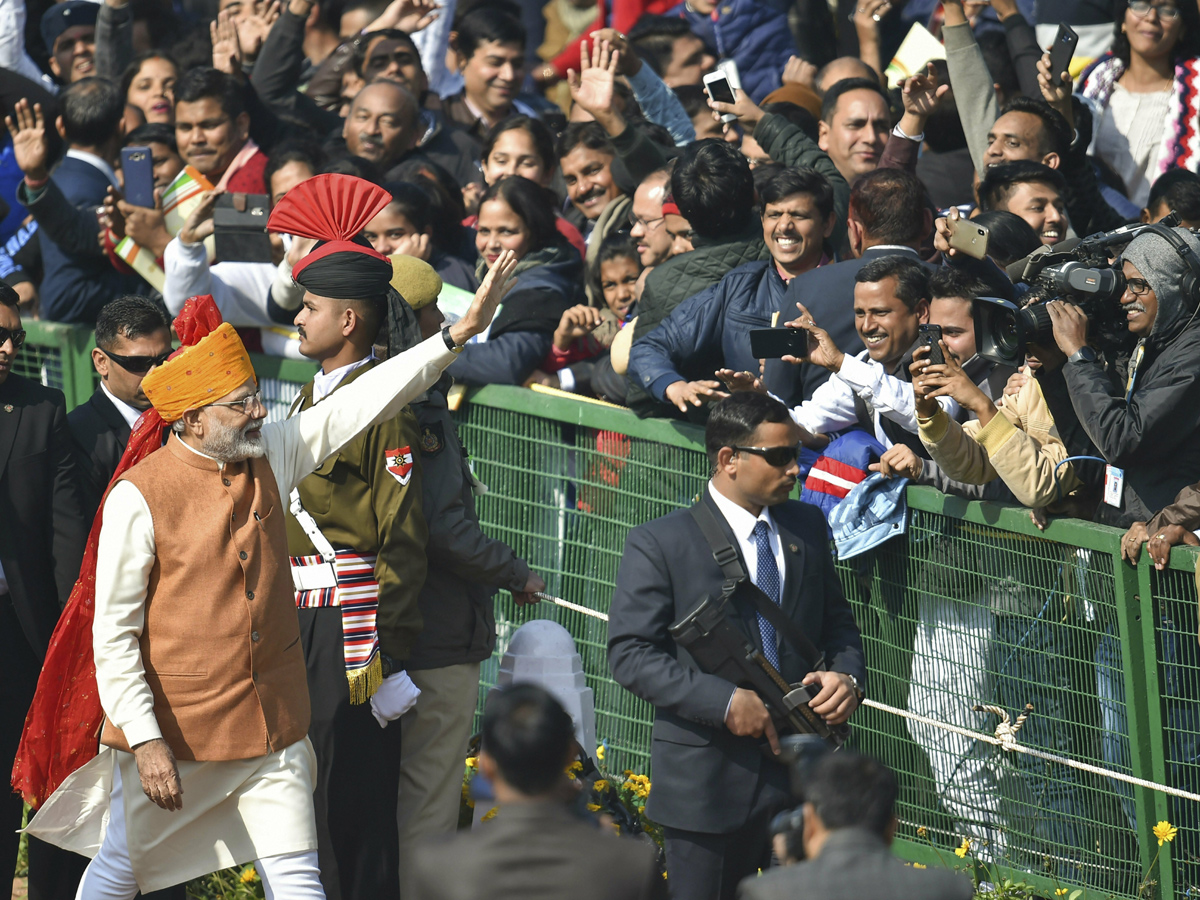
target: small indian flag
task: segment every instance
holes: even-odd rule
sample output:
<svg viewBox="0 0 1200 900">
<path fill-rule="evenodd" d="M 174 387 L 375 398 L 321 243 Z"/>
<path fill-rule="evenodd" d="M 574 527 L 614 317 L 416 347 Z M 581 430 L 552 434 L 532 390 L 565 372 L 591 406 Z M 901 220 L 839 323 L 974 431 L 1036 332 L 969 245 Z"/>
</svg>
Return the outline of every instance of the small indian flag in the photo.
<svg viewBox="0 0 1200 900">
<path fill-rule="evenodd" d="M 199 197 L 203 192 L 212 190 L 213 186 L 199 171 L 190 165 L 186 167 L 166 189 L 162 198 L 162 208 L 167 231 L 173 236 L 177 235 L 181 227 L 199 202 Z"/>
<path fill-rule="evenodd" d="M 138 273 L 144 280 L 159 292 L 163 293 L 165 282 L 165 272 L 157 263 L 151 252 L 146 250 L 126 236 L 118 243 L 114 249 L 115 254 Z"/>
</svg>

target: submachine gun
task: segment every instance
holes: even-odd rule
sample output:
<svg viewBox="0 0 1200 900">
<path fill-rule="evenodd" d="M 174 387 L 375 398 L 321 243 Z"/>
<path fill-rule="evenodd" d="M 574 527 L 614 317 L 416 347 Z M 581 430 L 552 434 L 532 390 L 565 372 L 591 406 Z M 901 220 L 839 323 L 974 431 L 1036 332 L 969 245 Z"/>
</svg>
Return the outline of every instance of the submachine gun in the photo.
<svg viewBox="0 0 1200 900">
<path fill-rule="evenodd" d="M 736 624 L 739 614 L 737 597 L 745 597 L 805 661 L 811 671 L 825 671 L 826 664 L 823 656 L 792 621 L 784 617 L 778 606 L 749 581 L 736 550 L 729 542 L 707 505 L 702 500 L 689 510 L 713 549 L 713 557 L 722 570 L 725 580 L 720 597 L 706 597 L 698 606 L 669 628 L 672 639 L 689 653 L 703 671 L 755 691 L 764 702 L 780 735 L 817 735 L 832 749 L 839 749 L 850 735 L 849 724 L 830 726 L 809 705 L 819 691 L 816 686 L 788 683 L 754 643 Z"/>
</svg>

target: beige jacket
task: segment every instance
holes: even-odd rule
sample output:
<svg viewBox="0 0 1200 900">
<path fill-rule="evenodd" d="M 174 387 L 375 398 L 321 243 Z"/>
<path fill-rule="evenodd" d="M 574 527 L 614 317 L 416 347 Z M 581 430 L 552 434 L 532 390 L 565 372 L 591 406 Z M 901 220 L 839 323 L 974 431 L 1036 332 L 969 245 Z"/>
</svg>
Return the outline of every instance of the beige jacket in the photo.
<svg viewBox="0 0 1200 900">
<path fill-rule="evenodd" d="M 1080 487 L 1081 483 L 1068 462 L 1058 469 L 1057 483 L 1054 469 L 1070 455 L 1060 437 L 1036 379 L 1030 378 L 1015 396 L 1006 396 L 998 407 L 999 413 L 984 427 L 976 420 L 960 425 L 941 410 L 930 419 L 918 419 L 920 437 L 935 463 L 952 479 L 973 484 L 985 484 L 999 476 L 1022 504 L 1032 508 L 1048 507 Z"/>
</svg>

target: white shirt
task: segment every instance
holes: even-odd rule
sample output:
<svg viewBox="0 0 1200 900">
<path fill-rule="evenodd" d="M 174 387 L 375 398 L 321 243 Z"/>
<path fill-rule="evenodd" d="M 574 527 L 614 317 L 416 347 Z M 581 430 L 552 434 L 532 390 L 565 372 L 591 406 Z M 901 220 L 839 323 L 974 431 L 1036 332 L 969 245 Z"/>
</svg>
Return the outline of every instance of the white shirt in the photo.
<svg viewBox="0 0 1200 900">
<path fill-rule="evenodd" d="M 162 737 L 153 709 L 153 695 L 146 681 L 139 642 L 144 626 L 148 581 L 156 554 L 153 522 L 148 505 L 138 489 L 128 481 L 121 481 L 110 491 L 104 505 L 104 522 L 99 538 L 93 640 L 98 690 L 104 711 L 132 745 Z M 261 430 L 267 457 L 282 497 L 286 497 L 300 481 L 369 426 L 392 417 L 436 382 L 442 371 L 456 359 L 439 334 L 374 368 L 321 404 L 282 421 L 265 424 Z"/>
<path fill-rule="evenodd" d="M 102 380 L 100 384 L 101 389 L 132 430 L 143 411 L 137 409 L 114 395 Z"/>
<path fill-rule="evenodd" d="M 328 373 L 319 370 L 314 377 L 314 381 L 312 402 L 316 404 L 332 393 L 346 376 L 376 358 L 373 351 L 367 357 L 338 368 Z"/>
<path fill-rule="evenodd" d="M 1094 142 L 1093 155 L 1107 163 L 1124 182 L 1130 201 L 1139 206 L 1147 206 L 1151 184 L 1159 175 L 1159 161 L 1163 145 L 1165 121 L 1170 129 L 1174 127 L 1169 115 L 1174 88 L 1150 93 L 1130 92 L 1118 83 L 1114 87 L 1108 105 L 1100 118 Z"/>
<path fill-rule="evenodd" d="M 710 480 L 708 487 L 709 493 L 734 534 L 750 581 L 758 587 L 758 549 L 754 533 L 758 522 L 764 522 L 768 530 L 768 543 L 775 560 L 779 575 L 780 595 L 782 599 L 785 572 L 782 542 L 777 525 L 771 515 L 768 507 L 764 507 L 757 517 L 721 493 Z"/>
<path fill-rule="evenodd" d="M 840 370 L 818 387 L 810 399 L 791 409 L 792 420 L 812 434 L 828 433 L 851 427 L 858 423 L 855 402 L 856 395 L 864 401 L 873 414 L 875 437 L 886 447 L 892 447 L 892 442 L 882 429 L 881 417 L 887 417 L 915 435 L 918 431 L 915 410 L 915 396 L 912 384 L 886 373 L 882 365 L 869 357 L 868 351 L 864 350 L 855 357 L 845 354 Z M 950 416 L 957 419 L 960 412 L 959 404 L 949 397 L 938 397 L 937 401 Z"/>
<path fill-rule="evenodd" d="M 115 172 L 109 164 L 100 157 L 89 152 L 76 149 L 69 149 L 66 154 L 67 157 L 73 158 L 87 163 L 100 171 L 109 181 L 114 188 L 120 188 Z"/>
</svg>

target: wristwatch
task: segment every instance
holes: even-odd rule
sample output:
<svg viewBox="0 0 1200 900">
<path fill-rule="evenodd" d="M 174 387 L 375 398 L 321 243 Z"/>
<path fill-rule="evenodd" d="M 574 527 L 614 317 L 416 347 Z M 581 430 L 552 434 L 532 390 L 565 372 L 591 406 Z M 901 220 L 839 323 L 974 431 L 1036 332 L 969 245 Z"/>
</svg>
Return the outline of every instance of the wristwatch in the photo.
<svg viewBox="0 0 1200 900">
<path fill-rule="evenodd" d="M 456 344 L 450 332 L 450 326 L 444 326 L 441 330 L 441 334 L 447 348 L 452 352 L 456 354 L 461 353 L 464 345 L 460 345 Z"/>
<path fill-rule="evenodd" d="M 1098 359 L 1098 355 L 1092 347 L 1085 345 L 1068 357 L 1068 362 L 1094 362 Z"/>
<path fill-rule="evenodd" d="M 387 678 L 403 669 L 403 665 L 398 661 L 386 654 L 380 651 L 380 659 L 383 679 Z"/>
<path fill-rule="evenodd" d="M 864 697 L 865 693 L 858 679 L 854 675 L 847 673 L 840 673 L 845 675 L 851 682 L 854 689 L 857 701 L 861 701 Z"/>
</svg>

